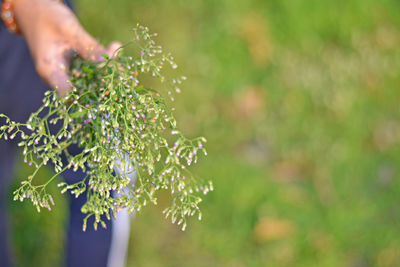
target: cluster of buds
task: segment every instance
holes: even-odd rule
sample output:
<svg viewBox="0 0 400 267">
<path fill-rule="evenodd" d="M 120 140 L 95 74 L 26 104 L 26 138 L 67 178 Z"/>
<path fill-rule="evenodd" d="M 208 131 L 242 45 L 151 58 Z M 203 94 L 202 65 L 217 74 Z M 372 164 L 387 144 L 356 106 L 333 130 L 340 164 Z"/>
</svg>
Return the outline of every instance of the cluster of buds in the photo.
<svg viewBox="0 0 400 267">
<path fill-rule="evenodd" d="M 13 139 L 18 133 L 22 140 L 18 145 L 23 148 L 24 162 L 35 167 L 35 171 L 28 177 L 14 193 L 14 200 L 30 199 L 37 209 L 50 207 L 55 204 L 50 194 L 46 192 L 47 185 L 68 169 L 81 170 L 87 175 L 76 184 L 58 183 L 61 193 L 69 192 L 76 197 L 86 193 L 87 201 L 81 209 L 87 215 L 82 225 L 85 230 L 88 217 L 94 216 L 94 229 L 100 224 L 105 227 L 105 219 L 109 219 L 124 207 L 130 212 L 140 211 L 148 202 L 157 203 L 156 192 L 160 190 L 170 190 L 172 205 L 164 211 L 166 216 L 171 216 L 172 221 L 182 225 L 182 231 L 186 226 L 186 217 L 196 215 L 201 219 L 199 207 L 201 193 L 206 194 L 214 189 L 211 182 L 203 182 L 194 177 L 187 167 L 197 162 L 199 154 L 207 155 L 204 146 L 205 138 L 201 137 L 190 139 L 186 138 L 177 127 L 176 121 L 162 93 L 141 83 L 143 74 L 160 80 L 168 88 L 167 95 L 173 100 L 171 91 L 180 92 L 179 86 L 186 77 L 168 78 L 162 74 L 165 65 L 176 70 L 177 66 L 171 55 L 163 53 L 161 47 L 156 45 L 147 27 L 139 26 L 133 29 L 134 40 L 140 51 L 137 57 L 124 56 L 121 48 L 117 55 L 100 63 L 87 62 L 78 58 L 73 61 L 71 84 L 73 88 L 66 96 L 60 97 L 53 91 L 46 92 L 42 107 L 31 115 L 26 123 L 13 122 L 6 115 L 0 115 L 7 121 L 0 129 L 0 138 Z M 37 185 L 34 179 L 39 169 L 50 162 L 56 174 L 43 184 Z M 68 147 L 75 143 L 83 150 L 75 155 L 68 153 Z M 133 170 L 136 175 L 136 182 L 132 184 L 128 170 Z"/>
</svg>

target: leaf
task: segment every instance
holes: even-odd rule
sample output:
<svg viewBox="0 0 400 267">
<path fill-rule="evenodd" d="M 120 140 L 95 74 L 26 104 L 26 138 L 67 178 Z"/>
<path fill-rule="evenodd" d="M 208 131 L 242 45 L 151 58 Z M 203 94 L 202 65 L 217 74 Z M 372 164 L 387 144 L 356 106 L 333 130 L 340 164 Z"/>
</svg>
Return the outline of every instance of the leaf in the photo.
<svg viewBox="0 0 400 267">
<path fill-rule="evenodd" d="M 43 120 L 40 125 L 40 129 L 39 127 L 40 131 L 41 136 L 42 135 L 46 135 L 46 130 L 45 125 Z"/>
<path fill-rule="evenodd" d="M 70 117 L 74 119 L 79 118 L 83 116 L 87 113 L 86 111 L 82 111 L 80 112 L 75 112 L 70 114 Z"/>
</svg>

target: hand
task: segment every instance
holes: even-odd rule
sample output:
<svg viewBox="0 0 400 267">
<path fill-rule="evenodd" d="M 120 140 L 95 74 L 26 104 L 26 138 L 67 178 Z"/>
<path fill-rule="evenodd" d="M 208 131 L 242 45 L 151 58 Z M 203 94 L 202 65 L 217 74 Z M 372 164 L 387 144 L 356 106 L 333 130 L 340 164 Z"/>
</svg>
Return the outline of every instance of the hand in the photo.
<svg viewBox="0 0 400 267">
<path fill-rule="evenodd" d="M 46 82 L 62 96 L 69 90 L 70 86 L 67 81 L 69 80 L 68 71 L 70 60 L 76 51 L 82 58 L 94 61 L 98 61 L 102 60 L 102 55 L 107 53 L 110 57 L 121 46 L 118 42 L 114 42 L 106 49 L 103 47 L 83 29 L 76 17 L 67 6 L 54 0 L 13 0 L 16 21 L 19 27 L 28 44 L 31 53 L 38 73 Z"/>
</svg>

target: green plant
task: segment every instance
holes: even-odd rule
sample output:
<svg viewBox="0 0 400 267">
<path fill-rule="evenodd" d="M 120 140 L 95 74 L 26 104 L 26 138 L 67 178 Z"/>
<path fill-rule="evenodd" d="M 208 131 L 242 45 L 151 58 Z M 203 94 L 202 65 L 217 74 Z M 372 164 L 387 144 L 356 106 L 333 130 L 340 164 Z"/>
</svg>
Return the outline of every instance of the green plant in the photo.
<svg viewBox="0 0 400 267">
<path fill-rule="evenodd" d="M 150 201 L 155 204 L 157 200 L 155 193 L 162 189 L 170 190 L 173 204 L 164 210 L 166 217 L 171 216 L 173 223 L 182 224 L 182 231 L 186 226 L 186 217 L 197 214 L 200 220 L 202 216 L 198 206 L 201 200 L 199 193 L 205 194 L 214 189 L 211 182 L 205 183 L 199 182 L 186 167 L 197 162 L 198 152 L 207 153 L 203 145 L 206 141 L 203 137 L 188 139 L 177 128 L 176 121 L 160 92 L 141 84 L 140 80 L 144 74 L 149 74 L 177 92 L 185 77 L 169 79 L 161 73 L 163 69 L 168 64 L 175 70 L 177 66 L 170 54 L 163 54 L 161 47 L 156 45 L 153 38 L 156 34 L 150 34 L 148 28 L 139 25 L 132 31 L 140 53 L 136 58 L 122 55 L 122 47 L 115 56 L 100 63 L 87 62 L 78 58 L 73 61 L 71 72 L 71 80 L 72 90 L 64 97 L 60 97 L 53 91 L 46 92 L 42 107 L 31 115 L 26 123 L 12 122 L 6 115 L 0 114 L 6 120 L 6 124 L 0 127 L 0 138 L 13 139 L 18 133 L 23 140 L 18 144 L 23 148 L 24 161 L 35 167 L 35 171 L 21 185 L 14 193 L 14 200 L 30 199 L 39 212 L 41 208 L 50 208 L 54 203 L 52 197 L 46 190 L 46 186 L 67 169 L 77 170 L 81 168 L 87 176 L 76 184 L 58 183 L 62 193 L 69 191 L 77 197 L 86 192 L 87 200 L 81 211 L 87 215 L 83 223 L 83 230 L 86 230 L 87 220 L 90 216 L 95 216 L 94 226 L 96 230 L 99 223 L 105 228 L 104 217 L 109 219 L 124 207 L 130 212 L 138 211 Z M 45 183 L 40 185 L 34 183 L 35 176 L 39 169 L 50 162 L 56 174 Z M 71 144 L 77 144 L 82 148 L 82 152 L 72 156 L 67 149 Z M 133 170 L 137 175 L 136 184 L 131 184 L 130 177 Z M 49 124 L 60 125 L 55 133 L 50 131 Z M 66 156 L 66 161 L 62 161 L 62 155 Z M 172 99 L 172 93 L 168 90 L 168 94 Z"/>
</svg>

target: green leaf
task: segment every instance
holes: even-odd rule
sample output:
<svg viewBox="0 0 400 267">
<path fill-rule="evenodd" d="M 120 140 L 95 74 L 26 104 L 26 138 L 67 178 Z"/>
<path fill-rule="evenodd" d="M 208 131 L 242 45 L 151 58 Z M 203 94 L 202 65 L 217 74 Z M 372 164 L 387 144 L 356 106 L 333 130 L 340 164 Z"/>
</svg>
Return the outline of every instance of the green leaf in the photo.
<svg viewBox="0 0 400 267">
<path fill-rule="evenodd" d="M 70 117 L 74 119 L 79 118 L 85 115 L 86 113 L 86 111 L 82 111 L 80 112 L 75 112 L 70 114 Z"/>
<path fill-rule="evenodd" d="M 42 135 L 46 135 L 46 130 L 45 125 L 43 120 L 40 125 L 40 134 Z"/>
</svg>

